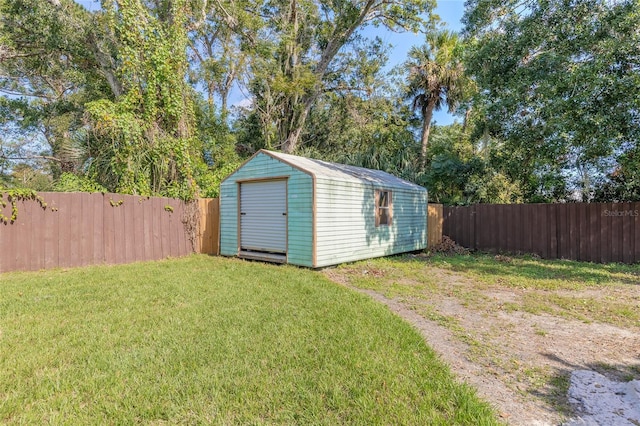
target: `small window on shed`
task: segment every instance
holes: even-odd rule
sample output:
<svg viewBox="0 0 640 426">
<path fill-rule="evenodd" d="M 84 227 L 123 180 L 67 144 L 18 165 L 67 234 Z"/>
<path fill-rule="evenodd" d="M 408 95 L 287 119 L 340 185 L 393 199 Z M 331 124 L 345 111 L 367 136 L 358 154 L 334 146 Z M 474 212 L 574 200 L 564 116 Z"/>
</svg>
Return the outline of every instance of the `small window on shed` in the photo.
<svg viewBox="0 0 640 426">
<path fill-rule="evenodd" d="M 376 208 L 375 210 L 376 226 L 387 226 L 391 225 L 392 219 L 392 192 L 388 190 L 376 190 L 375 194 L 375 198 Z"/>
</svg>

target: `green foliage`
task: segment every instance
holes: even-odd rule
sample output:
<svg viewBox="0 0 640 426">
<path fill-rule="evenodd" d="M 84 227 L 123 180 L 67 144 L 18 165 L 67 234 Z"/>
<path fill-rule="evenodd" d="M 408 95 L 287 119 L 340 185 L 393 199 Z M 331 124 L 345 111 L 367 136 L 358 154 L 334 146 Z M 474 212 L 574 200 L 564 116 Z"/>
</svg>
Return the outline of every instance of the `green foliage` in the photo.
<svg viewBox="0 0 640 426">
<path fill-rule="evenodd" d="M 399 104 L 401 103 L 390 95 L 394 90 L 385 80 L 385 75 L 380 71 L 384 63 L 379 57 L 367 58 L 371 63 L 366 73 L 351 76 L 344 74 L 334 82 L 336 87 L 358 87 L 362 90 L 336 90 L 327 92 L 318 98 L 316 105 L 311 111 L 303 135 L 307 145 L 300 152 L 304 154 L 310 151 L 316 151 L 326 158 L 341 162 L 357 163 L 364 166 L 366 159 L 356 160 L 358 155 L 373 156 L 369 162 L 374 163 L 373 157 L 401 154 L 403 150 L 410 150 L 416 144 L 408 126 L 409 112 Z M 379 168 L 383 168 L 382 163 L 390 165 L 388 160 L 383 160 Z M 376 69 L 371 68 L 374 62 Z M 363 70 L 357 65 L 358 71 Z"/>
<path fill-rule="evenodd" d="M 73 0 L 0 0 L 0 169 L 2 186 L 50 190 L 53 181 L 58 189 L 93 190 L 179 197 L 217 196 L 221 180 L 260 148 L 278 149 L 324 159 L 386 170 L 429 187 L 432 199 L 455 204 L 478 202 L 554 202 L 580 196 L 586 201 L 640 201 L 638 140 L 640 136 L 640 69 L 639 0 L 532 1 L 525 6 L 504 0 L 472 0 L 467 4 L 465 40 L 450 32 L 437 29 L 432 0 L 394 0 L 382 2 L 321 2 L 317 0 L 253 2 L 248 0 L 192 1 L 103 0 L 99 11 L 89 12 Z M 382 25 L 394 30 L 425 31 L 425 44 L 413 48 L 406 64 L 404 84 L 394 86 L 394 76 L 384 73 L 389 48 L 380 39 L 365 39 L 364 27 Z M 466 113 L 464 126 L 431 130 L 432 112 L 439 108 Z M 232 88 L 239 86 L 251 99 L 247 109 L 230 109 L 227 104 Z M 410 98 L 417 115 L 401 102 Z M 473 103 L 466 98 L 479 87 Z"/>
<path fill-rule="evenodd" d="M 408 79 L 405 96 L 411 100 L 414 110 L 419 110 L 423 121 L 421 141 L 421 158 L 426 161 L 427 149 L 433 112 L 439 110 L 446 104 L 449 113 L 455 112 L 460 103 L 470 96 L 473 85 L 470 79 L 466 76 L 462 60 L 463 52 L 463 45 L 459 40 L 457 34 L 447 30 L 438 30 L 427 33 L 424 45 L 412 48 L 409 52 L 409 59 L 404 65 L 408 73 Z"/>
<path fill-rule="evenodd" d="M 204 161 L 198 163 L 194 171 L 195 179 L 200 189 L 200 197 L 218 198 L 220 182 L 238 168 L 244 159 L 237 152 L 237 134 L 232 131 L 222 116 L 218 116 L 211 111 L 208 103 L 200 102 L 196 107 L 196 120 L 198 127 L 198 132 L 202 141 L 202 157 Z"/>
<path fill-rule="evenodd" d="M 87 104 L 87 114 L 93 135 L 99 141 L 101 158 L 93 163 L 90 171 L 96 176 L 112 177 L 106 184 L 110 191 L 143 195 L 161 194 L 190 200 L 199 192 L 194 177 L 194 169 L 199 160 L 198 153 L 199 142 L 194 131 L 194 115 L 191 92 L 185 81 L 187 66 L 186 50 L 187 42 L 186 24 L 189 14 L 186 0 L 166 3 L 166 9 L 157 10 L 159 16 L 154 16 L 137 0 L 120 0 L 116 7 L 111 4 L 103 4 L 115 37 L 119 42 L 119 62 L 118 73 L 123 89 L 123 95 L 114 101 L 104 99 Z"/>
<path fill-rule="evenodd" d="M 0 223 L 5 224 L 14 223 L 18 216 L 17 202 L 20 201 L 32 200 L 37 202 L 44 210 L 47 206 L 47 204 L 43 198 L 37 194 L 34 190 L 26 188 L 10 189 L 0 189 L 0 207 L 3 209 L 7 207 L 7 201 L 11 206 L 11 216 L 9 217 L 0 212 Z M 6 202 L 5 199 L 5 194 L 6 196 Z"/>
<path fill-rule="evenodd" d="M 333 91 L 326 93 L 318 99 L 316 106 L 311 111 L 303 137 L 307 141 L 306 146 L 299 150 L 300 155 L 369 168 L 382 170 L 415 182 L 420 182 L 422 168 L 418 163 L 417 145 L 409 127 L 410 112 L 400 105 L 400 101 L 385 94 L 394 90 L 385 82 L 382 73 L 368 73 L 353 77 L 352 83 L 354 87 L 363 87 L 363 91 Z M 369 85 L 365 85 L 362 80 L 369 80 Z"/>
<path fill-rule="evenodd" d="M 52 185 L 52 181 L 50 175 L 44 170 L 36 164 L 17 163 L 12 165 L 11 168 L 10 174 L 7 178 L 4 185 L 0 183 L 0 188 L 4 187 L 11 188 L 26 188 L 38 191 L 47 191 L 51 189 Z"/>
<path fill-rule="evenodd" d="M 607 175 L 605 182 L 598 186 L 594 192 L 593 201 L 608 202 L 640 201 L 640 151 L 638 145 L 622 154 L 618 159 L 618 165 L 612 172 Z"/>
<path fill-rule="evenodd" d="M 63 173 L 54 184 L 54 190 L 61 192 L 87 192 L 92 193 L 103 192 L 108 192 L 106 188 L 93 180 L 85 176 L 81 176 L 70 173 Z"/>
<path fill-rule="evenodd" d="M 109 202 L 112 207 L 117 207 L 121 206 L 124 202 L 124 200 L 122 199 L 115 200 L 111 198 L 110 197 Z"/>
<path fill-rule="evenodd" d="M 95 57 L 91 40 L 95 40 L 91 16 L 86 10 L 72 0 L 49 1 L 23 0 L 2 0 L 0 6 L 0 90 L 6 97 L 0 98 L 0 132 L 14 141 L 37 140 L 36 144 L 21 143 L 20 156 L 48 155 L 55 159 L 49 165 L 54 178 L 64 171 L 76 171 L 80 169 L 84 160 L 80 142 L 84 133 L 83 124 L 84 103 L 103 96 L 110 91 Z"/>
<path fill-rule="evenodd" d="M 425 23 L 422 14 L 429 13 L 435 3 L 429 0 L 392 1 L 386 2 L 319 2 L 307 0 L 299 2 L 275 2 L 266 9 L 264 38 L 267 42 L 261 46 L 253 60 L 252 67 L 254 74 L 250 88 L 254 97 L 255 115 L 254 123 L 258 124 L 265 146 L 269 148 L 280 148 L 286 152 L 293 152 L 298 148 L 303 131 L 311 110 L 320 96 L 340 69 L 340 55 L 345 55 L 358 39 L 358 32 L 368 24 L 383 25 L 396 30 L 403 29 L 420 30 Z"/>
<path fill-rule="evenodd" d="M 581 0 L 574 2 L 550 1 L 532 1 L 524 7 L 510 1 L 474 0 L 469 3 L 465 15 L 466 33 L 473 47 L 467 59 L 467 65 L 481 89 L 476 106 L 485 116 L 478 130 L 479 134 L 489 134 L 504 141 L 503 169 L 509 178 L 522 180 L 525 200 L 549 201 L 562 200 L 577 188 L 586 200 L 591 197 L 594 183 L 607 182 L 603 177 L 624 176 L 625 182 L 608 179 L 612 186 L 639 186 L 633 174 L 615 172 L 623 169 L 629 153 L 634 151 L 640 137 L 640 99 L 637 95 L 640 84 L 640 35 L 637 30 L 640 19 L 640 3 L 636 0 L 610 2 L 603 0 Z M 586 175 L 594 178 L 571 182 L 576 175 Z"/>
<path fill-rule="evenodd" d="M 483 145 L 472 142 L 468 131 L 461 125 L 456 123 L 449 126 L 435 126 L 432 141 L 427 152 L 427 165 L 423 179 L 424 184 L 429 190 L 429 196 L 431 201 L 452 205 L 463 205 L 477 203 L 513 203 L 522 201 L 519 182 L 508 179 L 495 165 L 495 151 L 499 149 L 491 143 Z"/>
<path fill-rule="evenodd" d="M 217 198 L 220 193 L 220 186 L 221 182 L 241 165 L 240 161 L 235 162 L 231 162 L 220 164 L 206 171 L 199 180 L 199 185 L 201 189 L 200 196 L 207 198 Z"/>
</svg>

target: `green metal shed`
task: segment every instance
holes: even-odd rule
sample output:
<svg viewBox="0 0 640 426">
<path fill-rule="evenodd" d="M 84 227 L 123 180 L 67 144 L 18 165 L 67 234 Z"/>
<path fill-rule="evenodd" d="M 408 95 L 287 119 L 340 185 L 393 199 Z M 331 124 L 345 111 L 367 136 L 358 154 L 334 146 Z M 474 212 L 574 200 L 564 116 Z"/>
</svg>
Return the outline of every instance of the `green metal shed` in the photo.
<svg viewBox="0 0 640 426">
<path fill-rule="evenodd" d="M 260 150 L 222 182 L 220 194 L 220 251 L 222 255 L 284 263 L 316 268 L 352 261 L 424 249 L 427 243 L 427 192 L 425 188 L 381 171 L 333 163 L 264 150 Z"/>
</svg>

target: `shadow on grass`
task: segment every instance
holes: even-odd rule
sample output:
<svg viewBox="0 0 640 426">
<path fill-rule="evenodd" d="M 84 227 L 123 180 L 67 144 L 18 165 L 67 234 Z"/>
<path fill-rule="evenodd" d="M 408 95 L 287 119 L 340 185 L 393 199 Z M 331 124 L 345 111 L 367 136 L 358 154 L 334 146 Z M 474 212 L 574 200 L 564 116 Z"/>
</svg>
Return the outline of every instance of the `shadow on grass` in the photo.
<svg viewBox="0 0 640 426">
<path fill-rule="evenodd" d="M 442 255 L 438 254 L 430 256 L 414 255 L 407 255 L 396 257 L 401 261 L 424 261 L 434 266 L 444 266 L 456 272 L 467 273 L 483 276 L 491 276 L 508 279 L 519 278 L 534 281 L 552 280 L 581 282 L 590 285 L 614 283 L 620 283 L 630 285 L 640 285 L 640 265 L 610 264 L 600 264 L 562 260 L 544 260 L 526 255 L 503 256 L 484 253 L 476 253 L 468 255 Z"/>
</svg>

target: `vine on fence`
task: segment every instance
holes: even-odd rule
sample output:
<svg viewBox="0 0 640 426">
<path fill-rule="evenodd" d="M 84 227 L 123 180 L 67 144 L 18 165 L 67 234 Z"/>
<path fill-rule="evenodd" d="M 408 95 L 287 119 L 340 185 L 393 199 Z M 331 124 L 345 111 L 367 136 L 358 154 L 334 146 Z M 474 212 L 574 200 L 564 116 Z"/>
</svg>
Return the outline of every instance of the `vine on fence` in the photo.
<svg viewBox="0 0 640 426">
<path fill-rule="evenodd" d="M 9 218 L 0 211 L 0 223 L 6 224 L 10 223 L 13 224 L 18 216 L 17 202 L 20 201 L 32 200 L 37 202 L 43 209 L 47 209 L 47 204 L 42 197 L 37 194 L 37 192 L 31 189 L 25 189 L 21 188 L 19 189 L 13 189 L 3 190 L 0 193 L 0 207 L 5 208 L 7 207 L 7 203 L 11 203 L 11 215 Z M 4 198 L 5 193 L 7 195 L 6 202 Z"/>
<path fill-rule="evenodd" d="M 198 242 L 199 224 L 200 226 L 199 217 L 199 204 L 197 200 L 192 200 L 190 201 L 185 201 L 184 204 L 185 205 L 183 213 L 182 221 L 189 240 L 190 241 L 194 252 L 199 252 Z"/>
<path fill-rule="evenodd" d="M 121 199 L 117 201 L 113 200 L 113 198 L 110 198 L 110 205 L 113 207 L 118 207 L 124 203 L 124 201 L 125 200 Z"/>
<path fill-rule="evenodd" d="M 0 189 L 0 219 L 0 223 L 7 225 L 9 223 L 13 224 L 17 219 L 18 215 L 18 209 L 17 205 L 18 201 L 25 201 L 29 200 L 37 202 L 41 208 L 46 209 L 47 205 L 43 197 L 37 194 L 37 192 L 31 189 Z M 184 209 L 182 219 L 188 238 L 192 246 L 194 252 L 198 252 L 199 213 L 199 205 L 197 200 L 184 201 Z M 110 203 L 112 207 L 117 207 L 123 204 L 124 200 L 113 201 L 110 197 Z M 9 203 L 11 206 L 11 217 L 4 215 L 2 209 L 6 208 Z M 167 204 L 163 209 L 172 214 L 174 210 L 171 205 Z M 57 211 L 57 207 L 52 207 L 51 211 Z M 139 202 L 143 201 L 140 198 Z"/>
</svg>

